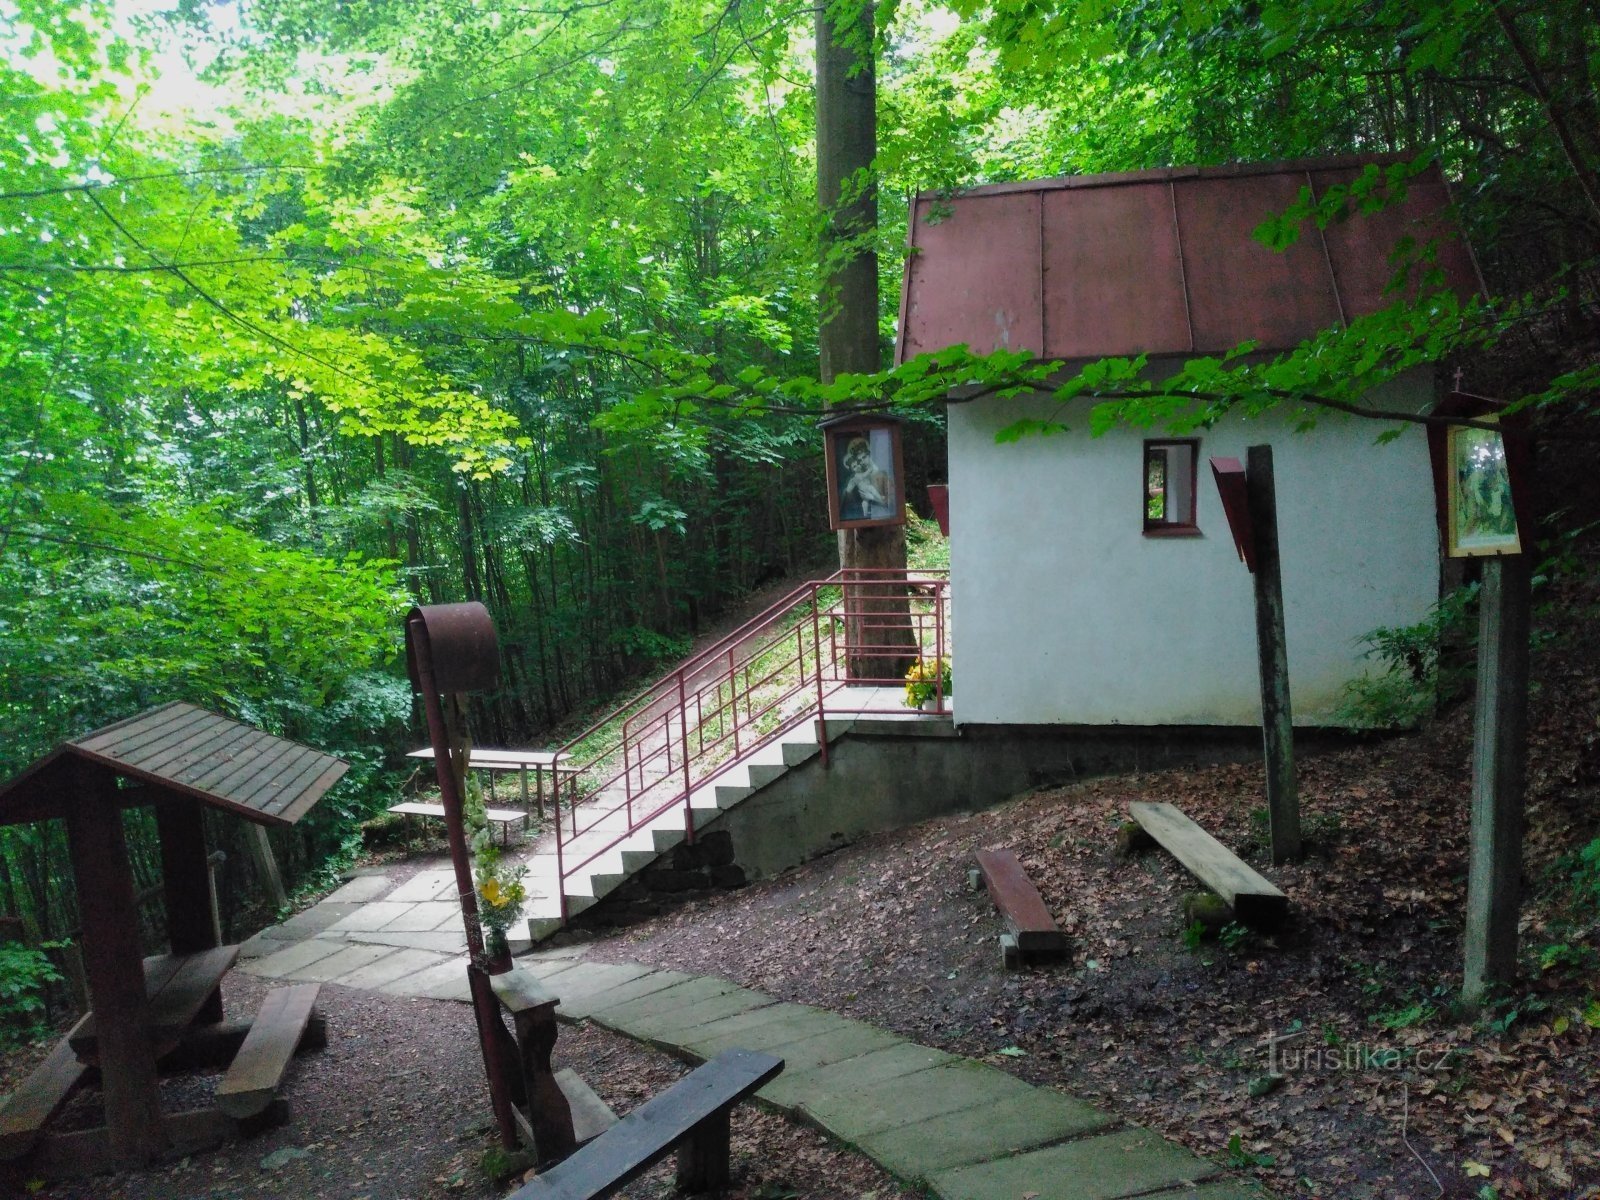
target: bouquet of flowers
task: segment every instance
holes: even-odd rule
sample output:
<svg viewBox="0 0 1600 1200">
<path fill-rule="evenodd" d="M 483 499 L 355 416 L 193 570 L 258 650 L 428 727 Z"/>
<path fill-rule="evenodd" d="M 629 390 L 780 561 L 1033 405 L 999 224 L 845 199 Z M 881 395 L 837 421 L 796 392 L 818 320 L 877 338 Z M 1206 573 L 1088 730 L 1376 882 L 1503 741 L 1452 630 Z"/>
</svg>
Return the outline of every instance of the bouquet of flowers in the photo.
<svg viewBox="0 0 1600 1200">
<path fill-rule="evenodd" d="M 949 658 L 921 658 L 912 663 L 905 676 L 905 705 L 910 708 L 920 708 L 925 701 L 939 695 L 950 696 L 954 679 Z"/>
</svg>

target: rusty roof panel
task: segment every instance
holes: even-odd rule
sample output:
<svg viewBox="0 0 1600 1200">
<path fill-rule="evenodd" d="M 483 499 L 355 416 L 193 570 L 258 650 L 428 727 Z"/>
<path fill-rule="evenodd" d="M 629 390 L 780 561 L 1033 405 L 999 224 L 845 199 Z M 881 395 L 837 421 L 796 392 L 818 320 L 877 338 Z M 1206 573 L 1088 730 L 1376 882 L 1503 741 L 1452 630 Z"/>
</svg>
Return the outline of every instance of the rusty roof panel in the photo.
<svg viewBox="0 0 1600 1200">
<path fill-rule="evenodd" d="M 1170 187 L 1164 186 L 1062 190 L 1043 193 L 1043 237 L 1044 355 L 1051 357 L 1076 358 L 1134 354 L 1189 346 L 1190 333 L 1183 270 Z"/>
<path fill-rule="evenodd" d="M 1379 310 L 1401 296 L 1412 297 L 1416 294 L 1416 273 L 1402 293 L 1387 291 L 1396 270 L 1395 251 L 1406 237 L 1421 245 L 1437 239 L 1438 262 L 1453 290 L 1465 297 L 1482 290 L 1475 264 L 1464 240 L 1446 217 L 1450 201 L 1447 187 L 1436 170 L 1409 183 L 1406 203 L 1330 224 L 1324 232 L 1339 291 L 1349 317 Z M 1359 171 L 1345 170 L 1313 172 L 1310 177 L 1317 196 L 1324 196 L 1333 185 L 1350 182 Z"/>
<path fill-rule="evenodd" d="M 1222 179 L 1200 179 L 1174 184 L 1196 350 L 1204 354 L 1226 351 L 1249 339 L 1271 348 L 1294 346 L 1315 331 L 1341 325 L 1341 316 L 1322 242 L 1313 230 L 1284 252 L 1275 251 L 1255 240 L 1252 233 L 1265 219 L 1289 209 L 1308 180 L 1298 173 Z"/>
<path fill-rule="evenodd" d="M 1309 183 L 1319 195 L 1373 163 L 1399 161 L 1394 155 L 1204 168 L 1189 168 L 993 185 L 950 198 L 925 195 L 915 200 L 897 361 L 962 342 L 983 353 L 1000 345 L 1031 349 L 1043 345 L 1040 357 L 1079 359 L 1144 352 L 1157 356 L 1223 352 L 1250 340 L 1262 351 L 1281 351 L 1390 303 L 1391 253 L 1399 237 L 1450 232 L 1447 186 L 1436 167 L 1412 181 L 1405 204 L 1333 225 L 1324 233 L 1309 225 L 1289 251 L 1277 253 L 1253 239 L 1261 221 L 1288 208 Z M 1453 289 L 1463 297 L 1484 291 L 1469 248 L 1458 235 L 1441 245 L 1440 262 Z M 928 220 L 935 211 L 950 214 L 942 221 Z"/>
<path fill-rule="evenodd" d="M 174 703 L 110 725 L 61 746 L 0 787 L 0 825 L 60 816 L 74 803 L 76 788 L 72 773 L 74 761 L 91 763 L 118 776 L 130 779 L 268 824 L 288 824 L 298 819 L 344 774 L 348 765 L 337 758 L 187 704 Z"/>
<path fill-rule="evenodd" d="M 964 342 L 977 354 L 1005 348 L 1042 352 L 1043 334 L 1041 295 L 1040 196 L 1032 193 L 973 197 L 954 204 L 935 198 L 918 199 L 913 212 L 915 245 L 920 249 L 908 262 L 907 300 L 903 325 L 906 357 Z"/>
</svg>

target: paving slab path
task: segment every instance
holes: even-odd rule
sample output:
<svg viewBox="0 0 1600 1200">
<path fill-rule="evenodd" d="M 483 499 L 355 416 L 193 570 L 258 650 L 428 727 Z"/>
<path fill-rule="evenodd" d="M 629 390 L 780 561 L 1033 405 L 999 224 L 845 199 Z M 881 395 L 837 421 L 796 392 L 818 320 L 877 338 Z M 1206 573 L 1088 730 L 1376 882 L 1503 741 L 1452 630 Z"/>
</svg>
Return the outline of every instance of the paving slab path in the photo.
<svg viewBox="0 0 1600 1200">
<path fill-rule="evenodd" d="M 722 979 L 627 963 L 591 961 L 581 945 L 526 955 L 517 960 L 559 998 L 558 1016 L 569 1022 L 586 1020 L 690 1062 L 700 1062 L 734 1045 L 783 1057 L 786 1070 L 757 1093 L 758 1102 L 815 1125 L 942 1200 L 1271 1200 L 1267 1193 L 1151 1130 L 1140 1128 L 1051 1087 L 1036 1087 L 992 1066 L 918 1044 L 881 1029 L 808 1005 L 788 1003 Z M 269 978 L 329 982 L 399 995 L 466 1001 L 465 942 L 452 898 L 453 877 L 447 868 L 423 870 L 397 886 L 381 875 L 359 876 L 311 909 L 250 939 L 241 952 L 241 970 Z"/>
</svg>

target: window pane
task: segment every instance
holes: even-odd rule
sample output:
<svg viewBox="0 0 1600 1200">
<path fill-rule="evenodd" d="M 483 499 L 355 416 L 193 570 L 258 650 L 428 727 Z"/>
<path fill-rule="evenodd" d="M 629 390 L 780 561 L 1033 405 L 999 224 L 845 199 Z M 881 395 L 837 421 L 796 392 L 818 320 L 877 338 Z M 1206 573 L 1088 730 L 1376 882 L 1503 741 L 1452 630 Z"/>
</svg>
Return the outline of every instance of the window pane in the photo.
<svg viewBox="0 0 1600 1200">
<path fill-rule="evenodd" d="M 1146 520 L 1153 522 L 1162 522 L 1166 520 L 1166 473 L 1167 455 L 1163 448 L 1146 447 Z"/>
<path fill-rule="evenodd" d="M 1169 447 L 1166 456 L 1168 465 L 1166 485 L 1166 519 L 1169 524 L 1193 525 L 1195 447 L 1191 443 Z"/>
</svg>

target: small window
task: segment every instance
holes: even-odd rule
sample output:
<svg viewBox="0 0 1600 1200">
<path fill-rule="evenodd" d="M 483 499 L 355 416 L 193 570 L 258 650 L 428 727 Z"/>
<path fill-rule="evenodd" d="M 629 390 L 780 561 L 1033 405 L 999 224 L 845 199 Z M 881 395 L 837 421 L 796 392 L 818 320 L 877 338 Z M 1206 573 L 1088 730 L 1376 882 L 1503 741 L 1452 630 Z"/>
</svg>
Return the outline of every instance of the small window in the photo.
<svg viewBox="0 0 1600 1200">
<path fill-rule="evenodd" d="M 1196 468 L 1199 445 L 1197 440 L 1147 441 L 1144 445 L 1144 531 L 1148 534 L 1198 533 L 1196 518 Z"/>
</svg>

